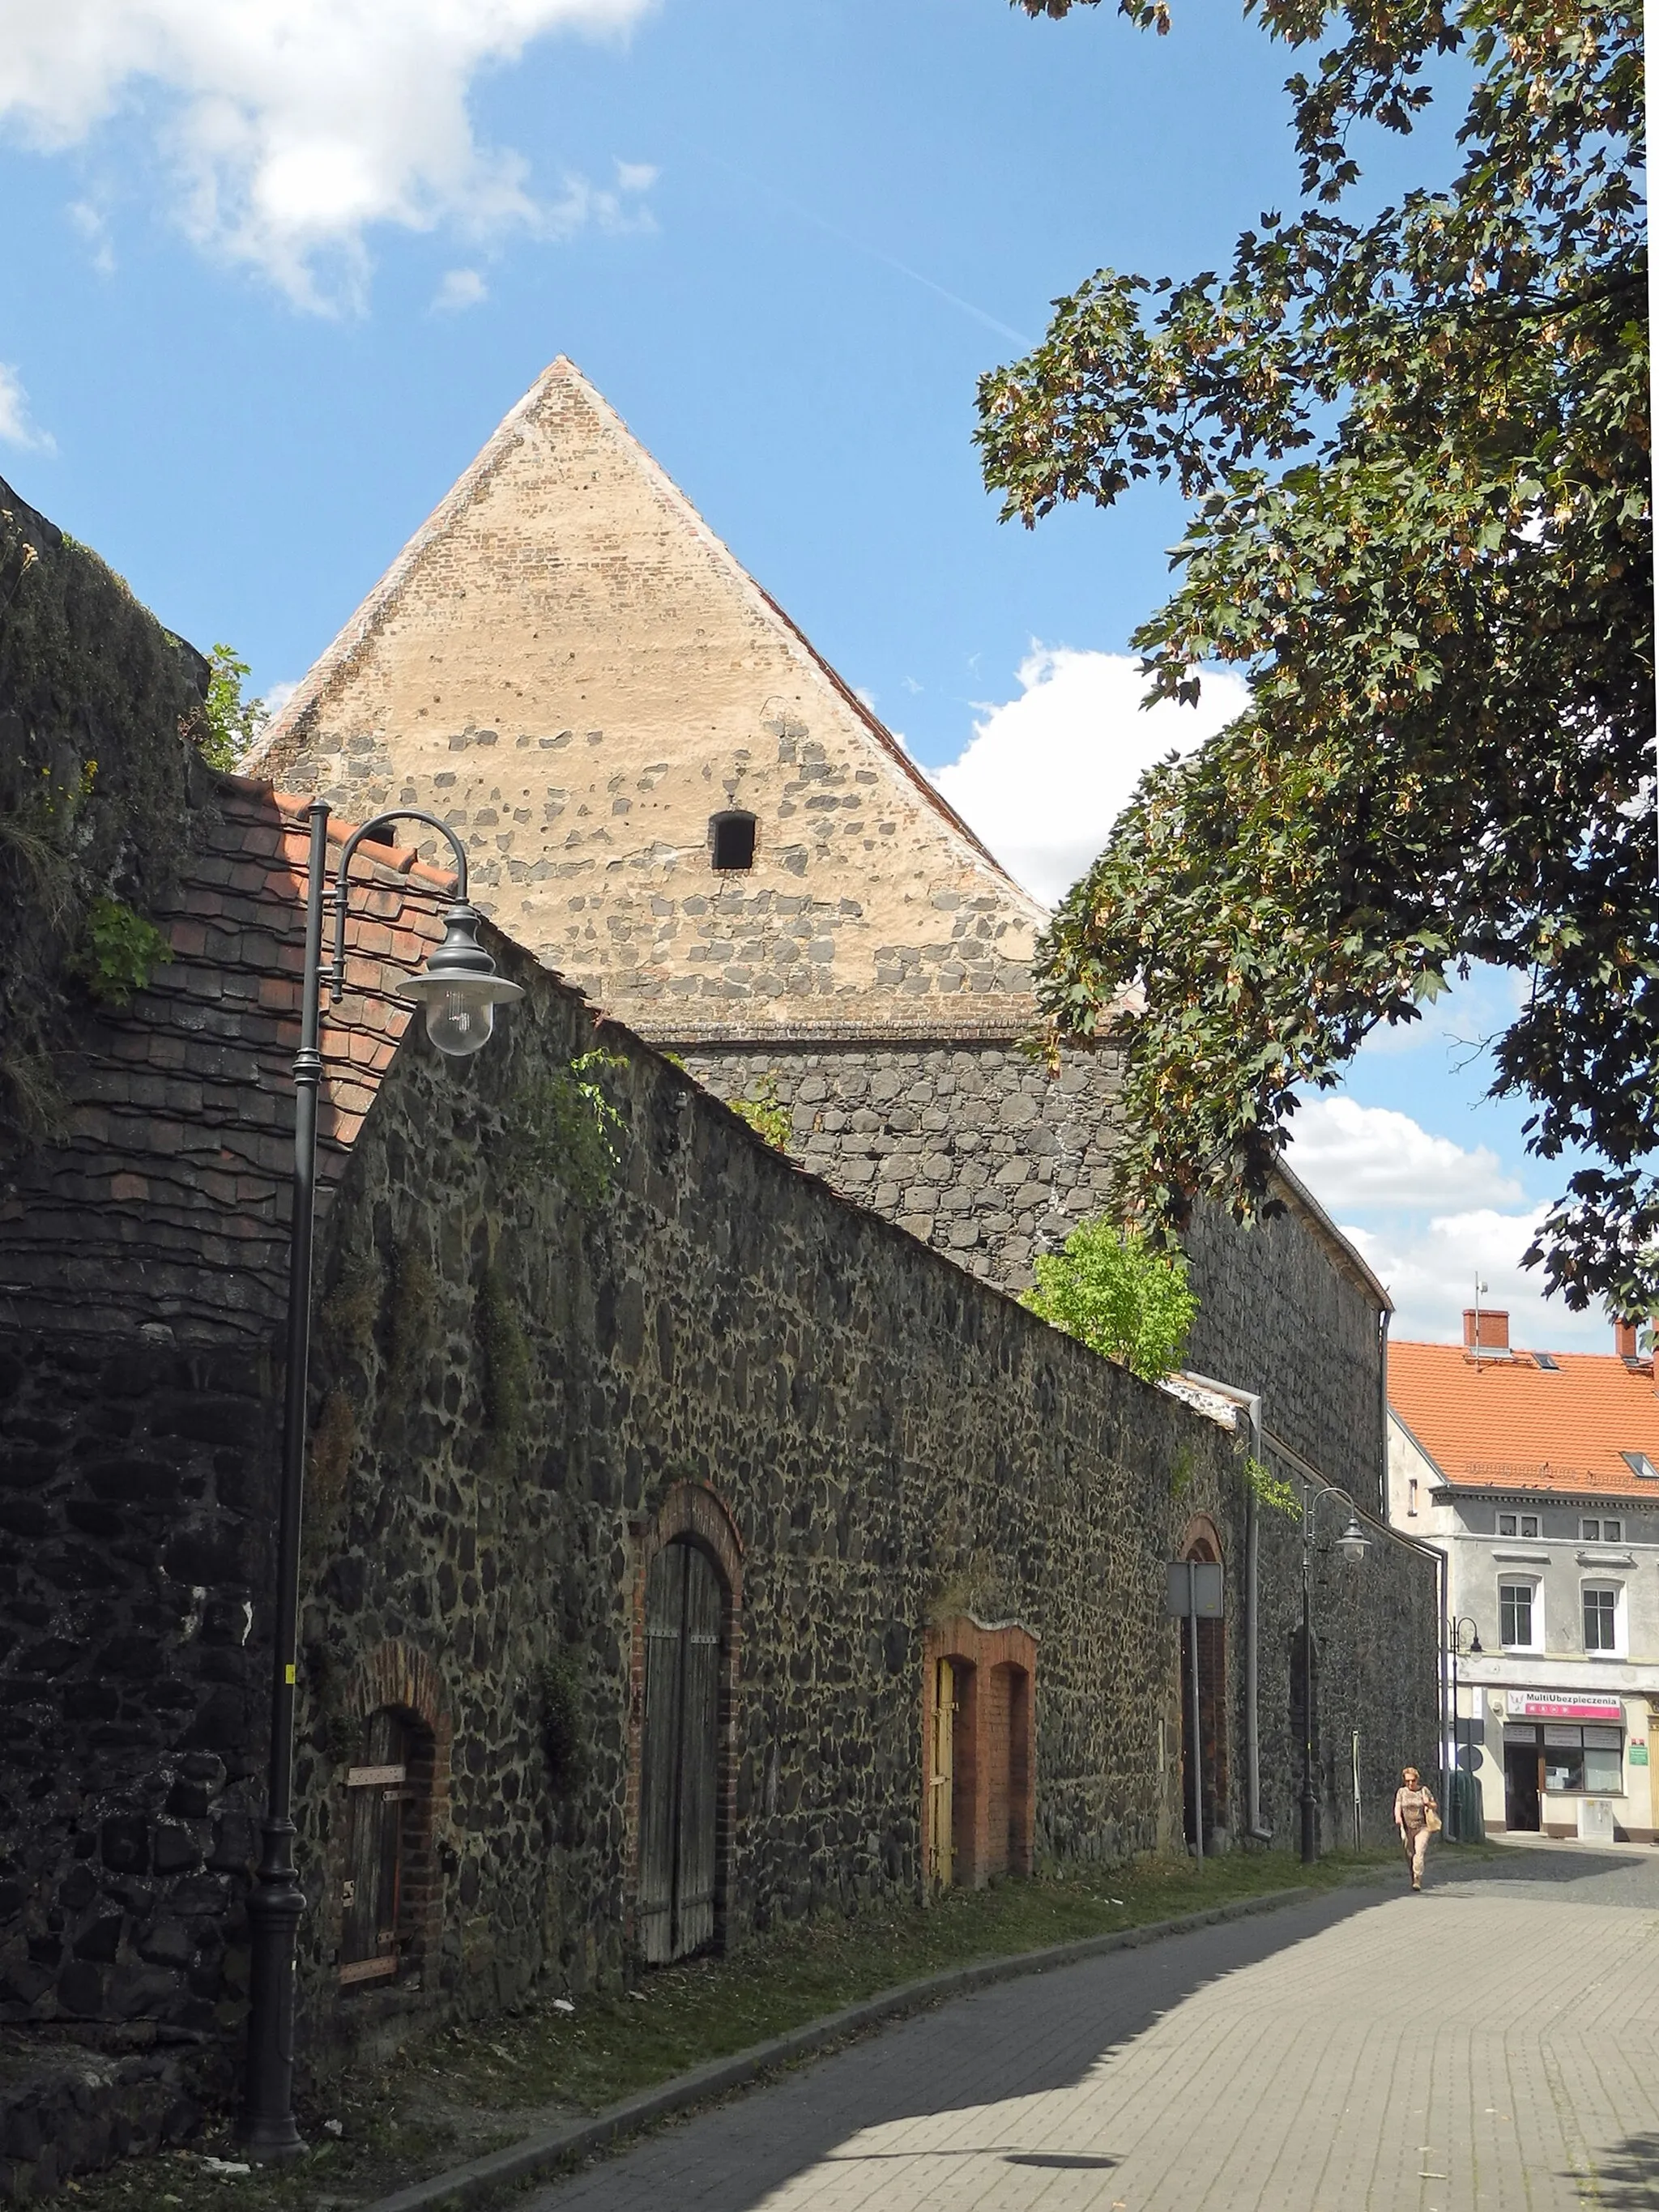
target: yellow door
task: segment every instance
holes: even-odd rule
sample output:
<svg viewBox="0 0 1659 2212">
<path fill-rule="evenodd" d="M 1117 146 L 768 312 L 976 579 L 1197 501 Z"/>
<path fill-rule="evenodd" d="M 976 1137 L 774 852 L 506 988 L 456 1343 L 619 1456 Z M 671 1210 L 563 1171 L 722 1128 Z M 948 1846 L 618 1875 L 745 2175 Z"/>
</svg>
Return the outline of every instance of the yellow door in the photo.
<svg viewBox="0 0 1659 2212">
<path fill-rule="evenodd" d="M 953 1854 L 953 1794 L 955 1697 L 953 1665 L 947 1658 L 937 1662 L 932 1753 L 931 1876 L 936 1887 L 949 1887 L 952 1880 Z"/>
</svg>

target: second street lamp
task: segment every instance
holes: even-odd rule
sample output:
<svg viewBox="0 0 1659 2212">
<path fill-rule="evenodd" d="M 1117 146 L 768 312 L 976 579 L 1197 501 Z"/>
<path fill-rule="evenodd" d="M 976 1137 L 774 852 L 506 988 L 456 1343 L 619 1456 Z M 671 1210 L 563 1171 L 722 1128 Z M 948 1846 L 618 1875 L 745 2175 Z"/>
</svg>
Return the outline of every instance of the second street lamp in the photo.
<svg viewBox="0 0 1659 2212">
<path fill-rule="evenodd" d="M 1319 1504 L 1335 1497 L 1349 1506 L 1349 1516 L 1335 1546 L 1351 1561 L 1363 1560 L 1371 1541 L 1346 1493 L 1332 1488 L 1317 1491 L 1304 1483 L 1303 1498 L 1301 1577 L 1302 1741 L 1300 1814 L 1300 1856 L 1304 1865 L 1313 1865 L 1317 1859 L 1317 1797 L 1314 1779 L 1314 1674 L 1310 1593 L 1315 1525 Z"/>
<path fill-rule="evenodd" d="M 300 1041 L 294 1063 L 295 1104 L 284 1413 L 274 1610 L 268 1787 L 260 1860 L 249 1900 L 251 1978 L 244 2098 L 237 2139 L 258 2159 L 284 2159 L 304 2150 L 292 2108 L 297 1934 L 305 1904 L 294 1856 L 292 1796 L 299 1575 L 311 1310 L 318 1097 L 323 1064 L 319 1045 L 324 907 L 331 896 L 337 913 L 330 1000 L 337 1003 L 344 993 L 349 868 L 358 847 L 399 821 L 420 822 L 445 838 L 455 857 L 458 895 L 447 913 L 445 938 L 422 971 L 403 981 L 397 994 L 424 1005 L 428 1038 L 448 1057 L 469 1056 L 489 1041 L 495 1007 L 522 997 L 521 988 L 497 975 L 492 959 L 476 941 L 479 916 L 467 902 L 466 852 L 448 826 L 428 813 L 403 809 L 380 815 L 353 833 L 343 848 L 335 890 L 325 890 L 328 805 L 314 799 L 307 811 L 310 838 Z"/>
</svg>

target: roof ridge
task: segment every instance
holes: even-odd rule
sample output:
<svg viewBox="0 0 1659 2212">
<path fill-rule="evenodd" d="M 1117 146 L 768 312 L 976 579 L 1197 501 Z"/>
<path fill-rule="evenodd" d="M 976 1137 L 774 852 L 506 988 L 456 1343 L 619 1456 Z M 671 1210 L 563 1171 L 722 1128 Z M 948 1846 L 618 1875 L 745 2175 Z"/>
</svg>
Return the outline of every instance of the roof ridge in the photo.
<svg viewBox="0 0 1659 2212">
<path fill-rule="evenodd" d="M 1049 910 L 1012 877 L 870 708 L 811 642 L 799 626 L 754 578 L 613 406 L 568 356 L 559 355 L 538 376 L 402 550 L 263 732 L 249 760 L 277 760 L 302 744 L 316 716 L 392 613 L 428 553 L 454 529 L 520 443 L 524 433 L 558 389 L 576 391 L 665 507 L 783 635 L 792 653 L 805 657 L 849 708 L 889 768 L 898 769 L 967 850 L 971 863 L 990 870 L 1002 890 L 1026 908 L 1033 922 L 1046 921 Z"/>
<path fill-rule="evenodd" d="M 436 890 L 453 894 L 459 884 L 458 872 L 438 867 L 422 859 L 417 848 L 378 838 L 366 842 L 360 848 L 377 866 L 425 884 Z M 214 770 L 216 781 L 240 794 L 270 799 L 278 812 L 284 830 L 299 828 L 299 819 L 307 813 L 313 802 L 312 795 L 282 792 L 270 779 L 249 776 L 234 771 Z M 326 830 L 327 844 L 341 848 L 364 826 L 330 811 Z"/>
</svg>

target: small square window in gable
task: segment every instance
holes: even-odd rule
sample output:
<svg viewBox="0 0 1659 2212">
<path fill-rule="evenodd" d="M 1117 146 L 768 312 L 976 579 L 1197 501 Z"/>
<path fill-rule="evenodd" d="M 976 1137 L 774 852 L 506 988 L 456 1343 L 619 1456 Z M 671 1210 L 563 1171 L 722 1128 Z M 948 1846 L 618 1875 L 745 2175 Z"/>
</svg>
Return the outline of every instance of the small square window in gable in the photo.
<svg viewBox="0 0 1659 2212">
<path fill-rule="evenodd" d="M 712 866 L 718 872 L 744 872 L 753 868 L 756 848 L 757 818 L 752 813 L 730 809 L 711 817 L 709 823 L 709 842 Z"/>
</svg>

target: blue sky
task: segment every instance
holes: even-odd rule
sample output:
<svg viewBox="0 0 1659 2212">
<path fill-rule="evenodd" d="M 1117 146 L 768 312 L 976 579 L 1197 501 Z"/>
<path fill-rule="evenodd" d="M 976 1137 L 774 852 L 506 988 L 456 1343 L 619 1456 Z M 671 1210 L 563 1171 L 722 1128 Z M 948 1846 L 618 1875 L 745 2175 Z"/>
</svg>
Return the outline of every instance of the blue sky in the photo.
<svg viewBox="0 0 1659 2212">
<path fill-rule="evenodd" d="M 1030 533 L 998 523 L 969 444 L 975 376 L 1041 334 L 1049 300 L 1102 264 L 1180 274 L 1220 261 L 1238 230 L 1293 190 L 1280 54 L 1231 8 L 1180 2 L 1169 39 L 1137 34 L 1104 7 L 1040 23 L 988 0 L 115 0 L 54 12 L 0 0 L 0 474 L 120 569 L 163 620 L 202 644 L 234 641 L 266 692 L 298 678 L 538 371 L 559 351 L 577 360 L 751 569 L 1041 890 L 1061 880 L 1151 743 L 1114 656 L 1162 594 L 1182 510 L 1170 493 L 1141 492 L 1110 514 L 1065 513 Z M 1454 1334 L 1478 1266 L 1531 1340 L 1604 1346 L 1605 1323 L 1537 1307 L 1535 1280 L 1516 1277 L 1522 1219 L 1553 1184 L 1520 1151 L 1518 1114 L 1478 1103 L 1484 1079 L 1462 1040 L 1498 1023 L 1497 985 L 1463 992 L 1415 1043 L 1368 1049 L 1341 1098 L 1305 1117 L 1303 1170 L 1395 1288 L 1402 1334 Z"/>
</svg>

